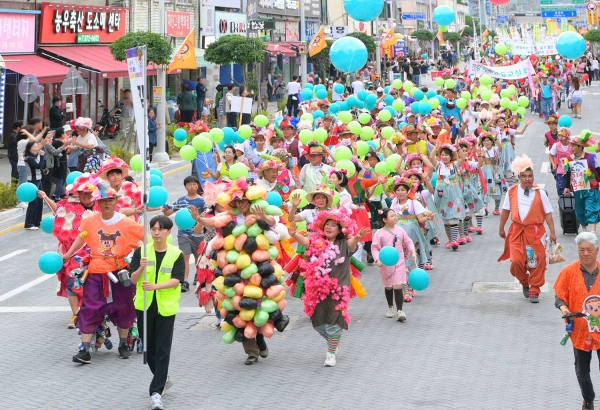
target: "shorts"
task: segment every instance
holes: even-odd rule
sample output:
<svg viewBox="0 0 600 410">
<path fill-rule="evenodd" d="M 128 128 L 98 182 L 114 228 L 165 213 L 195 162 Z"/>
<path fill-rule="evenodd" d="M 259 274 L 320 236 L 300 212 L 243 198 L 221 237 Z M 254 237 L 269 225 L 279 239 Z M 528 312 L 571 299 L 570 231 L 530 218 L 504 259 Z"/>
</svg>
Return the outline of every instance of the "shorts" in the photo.
<svg viewBox="0 0 600 410">
<path fill-rule="evenodd" d="M 582 97 L 580 96 L 572 96 L 571 99 L 571 103 L 574 104 L 578 104 L 582 103 Z"/>
<path fill-rule="evenodd" d="M 203 237 L 191 236 L 182 236 L 177 237 L 178 241 L 178 245 L 179 249 L 184 253 L 182 254 L 188 255 L 193 254 L 195 259 L 198 260 L 198 249 L 200 244 L 203 240 Z"/>
</svg>

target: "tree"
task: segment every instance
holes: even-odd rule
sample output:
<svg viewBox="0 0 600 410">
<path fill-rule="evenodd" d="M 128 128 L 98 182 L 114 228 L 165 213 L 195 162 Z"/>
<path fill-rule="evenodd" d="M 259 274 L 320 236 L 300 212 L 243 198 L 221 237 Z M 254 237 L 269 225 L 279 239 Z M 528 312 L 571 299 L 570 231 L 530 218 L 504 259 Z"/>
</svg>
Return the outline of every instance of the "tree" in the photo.
<svg viewBox="0 0 600 410">
<path fill-rule="evenodd" d="M 591 43 L 594 55 L 597 55 L 597 50 L 599 46 L 600 48 L 600 30 L 596 29 L 588 30 L 584 37 L 585 40 Z"/>
<path fill-rule="evenodd" d="M 109 49 L 113 57 L 117 61 L 124 61 L 127 59 L 125 50 L 144 45 L 147 45 L 147 60 L 156 64 L 165 65 L 169 63 L 173 50 L 172 45 L 160 34 L 149 32 L 130 32 L 109 45 Z"/>
<path fill-rule="evenodd" d="M 424 29 L 420 29 L 422 30 L 417 30 L 410 34 L 410 36 L 415 38 L 420 41 L 431 41 L 435 38 L 435 34 L 434 33 Z"/>
<path fill-rule="evenodd" d="M 459 42 L 461 40 L 461 36 L 460 33 L 452 32 L 445 32 L 444 31 L 443 36 L 444 41 L 448 42 L 455 43 Z"/>
<path fill-rule="evenodd" d="M 332 43 L 334 42 L 329 40 L 325 42 L 327 43 L 327 47 L 322 50 L 317 54 L 309 58 L 311 62 L 315 65 L 316 69 L 315 70 L 321 77 L 325 79 L 329 76 L 329 68 L 331 63 L 329 55 Z"/>
<path fill-rule="evenodd" d="M 222 37 L 213 43 L 206 49 L 205 56 L 205 60 L 216 65 L 225 66 L 231 64 L 239 64 L 242 68 L 242 72 L 245 84 L 248 79 L 248 64 L 252 64 L 263 61 L 264 57 L 265 45 L 262 40 L 255 38 L 249 38 L 238 35 L 228 35 Z"/>
<path fill-rule="evenodd" d="M 354 32 L 349 34 L 346 36 L 354 37 L 360 40 L 365 46 L 369 54 L 373 54 L 376 52 L 377 46 L 373 38 L 373 37 L 370 36 L 361 32 Z"/>
</svg>

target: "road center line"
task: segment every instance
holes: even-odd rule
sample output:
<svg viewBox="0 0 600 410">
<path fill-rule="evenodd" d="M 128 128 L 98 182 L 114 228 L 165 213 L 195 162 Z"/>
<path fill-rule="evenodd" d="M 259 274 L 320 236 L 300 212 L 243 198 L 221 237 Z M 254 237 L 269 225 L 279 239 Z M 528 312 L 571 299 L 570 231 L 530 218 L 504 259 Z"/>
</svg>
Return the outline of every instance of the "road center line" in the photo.
<svg viewBox="0 0 600 410">
<path fill-rule="evenodd" d="M 0 262 L 8 259 L 14 256 L 16 256 L 29 250 L 25 249 L 21 249 L 16 251 L 15 251 L 8 254 L 4 256 L 0 257 Z"/>
<path fill-rule="evenodd" d="M 27 283 L 19 287 L 0 296 L 0 302 L 1 302 L 21 293 L 26 290 L 30 289 L 30 288 L 39 284 L 51 278 L 55 278 L 55 275 L 43 275 L 34 280 Z"/>
</svg>

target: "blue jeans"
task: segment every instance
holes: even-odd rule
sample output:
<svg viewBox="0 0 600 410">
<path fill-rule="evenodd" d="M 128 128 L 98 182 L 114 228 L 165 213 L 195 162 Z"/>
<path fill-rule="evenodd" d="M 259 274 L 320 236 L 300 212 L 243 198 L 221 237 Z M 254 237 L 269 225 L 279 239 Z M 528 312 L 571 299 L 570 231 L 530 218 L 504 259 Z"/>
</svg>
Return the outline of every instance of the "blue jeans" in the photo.
<svg viewBox="0 0 600 410">
<path fill-rule="evenodd" d="M 21 166 L 17 165 L 18 177 L 18 181 L 19 179 L 18 185 L 22 185 L 22 184 L 27 182 L 27 167 L 25 166 Z"/>
<path fill-rule="evenodd" d="M 416 74 L 412 75 L 412 80 L 416 87 L 420 87 L 420 74 Z"/>
<path fill-rule="evenodd" d="M 33 201 L 30 202 L 27 208 L 24 227 L 26 228 L 34 226 L 40 227 L 43 210 L 43 201 L 40 197 L 36 197 Z M 40 189 L 41 185 L 41 181 L 32 181 L 33 185 L 34 184 Z"/>
<path fill-rule="evenodd" d="M 60 198 L 62 194 L 63 188 L 65 181 L 64 179 L 56 179 L 56 186 L 54 194 L 54 197 L 60 199 Z"/>
<path fill-rule="evenodd" d="M 553 100 L 552 97 L 542 97 L 541 100 L 541 112 L 543 113 L 545 120 L 547 120 L 550 114 L 554 114 Z"/>
</svg>

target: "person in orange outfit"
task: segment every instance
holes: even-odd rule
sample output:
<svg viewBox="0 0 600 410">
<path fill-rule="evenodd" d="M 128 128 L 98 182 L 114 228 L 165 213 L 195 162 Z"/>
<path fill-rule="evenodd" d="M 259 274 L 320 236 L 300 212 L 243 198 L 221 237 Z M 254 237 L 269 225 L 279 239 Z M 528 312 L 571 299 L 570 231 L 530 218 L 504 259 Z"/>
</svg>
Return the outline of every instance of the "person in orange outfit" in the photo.
<svg viewBox="0 0 600 410">
<path fill-rule="evenodd" d="M 524 297 L 529 298 L 531 303 L 538 303 L 540 290 L 545 282 L 545 275 L 546 265 L 544 236 L 546 232 L 543 225 L 545 221 L 550 231 L 550 240 L 555 242 L 556 238 L 551 206 L 546 193 L 534 184 L 533 163 L 527 155 L 515 158 L 511 167 L 513 172 L 519 176 L 519 184 L 512 187 L 508 190 L 504 203 L 499 226 L 499 236 L 505 239 L 504 252 L 497 261 L 511 260 L 510 272 L 522 284 Z M 505 232 L 505 226 L 510 215 L 512 223 L 507 234 Z"/>
<path fill-rule="evenodd" d="M 576 375 L 578 380 L 583 398 L 582 410 L 593 410 L 595 395 L 590 375 L 590 364 L 593 351 L 600 351 L 600 330 L 598 326 L 600 322 L 600 282 L 596 280 L 600 265 L 597 260 L 598 254 L 598 239 L 594 233 L 588 232 L 582 232 L 574 239 L 577 245 L 579 260 L 564 267 L 555 281 L 554 288 L 556 293 L 555 305 L 563 315 L 569 315 L 573 312 L 581 313 L 583 317 L 576 317 L 572 319 L 573 328 L 569 335 L 574 349 Z"/>
</svg>

